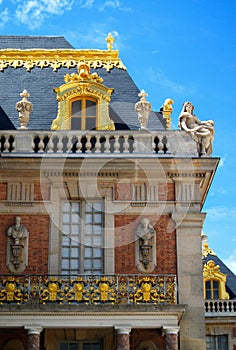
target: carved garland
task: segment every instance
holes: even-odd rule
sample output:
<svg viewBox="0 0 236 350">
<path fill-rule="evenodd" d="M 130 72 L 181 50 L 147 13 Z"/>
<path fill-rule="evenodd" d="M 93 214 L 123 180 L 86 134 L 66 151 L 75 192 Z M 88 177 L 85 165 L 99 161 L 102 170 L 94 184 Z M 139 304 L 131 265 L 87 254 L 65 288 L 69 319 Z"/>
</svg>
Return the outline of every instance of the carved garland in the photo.
<svg viewBox="0 0 236 350">
<path fill-rule="evenodd" d="M 26 50 L 4 49 L 0 51 L 0 70 L 2 71 L 9 67 L 16 69 L 17 68 L 24 67 L 28 71 L 36 67 L 43 68 L 50 67 L 55 71 L 63 67 L 67 69 L 77 67 L 82 62 L 88 64 L 90 68 L 96 69 L 97 68 L 104 68 L 108 71 L 114 68 L 126 70 L 126 68 L 118 56 L 118 51 L 116 50 L 109 51 L 101 50 L 72 50 L 68 49 L 52 50 L 38 49 Z"/>
</svg>

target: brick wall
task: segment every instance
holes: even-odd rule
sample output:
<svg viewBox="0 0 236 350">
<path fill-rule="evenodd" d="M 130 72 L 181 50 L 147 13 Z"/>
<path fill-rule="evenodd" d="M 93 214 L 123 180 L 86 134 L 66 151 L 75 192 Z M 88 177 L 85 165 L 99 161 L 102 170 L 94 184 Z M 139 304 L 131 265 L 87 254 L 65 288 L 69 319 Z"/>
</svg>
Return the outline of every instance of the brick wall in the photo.
<svg viewBox="0 0 236 350">
<path fill-rule="evenodd" d="M 37 201 L 41 201 L 46 200 L 46 201 L 50 200 L 50 185 L 46 183 L 35 183 L 34 190 L 34 200 Z"/>
<path fill-rule="evenodd" d="M 48 274 L 48 250 L 49 228 L 49 217 L 46 215 L 33 215 L 19 214 L 22 220 L 21 223 L 26 226 L 29 232 L 29 242 L 28 261 L 28 265 L 23 274 Z M 1 274 L 12 274 L 6 266 L 7 237 L 7 231 L 8 227 L 14 224 L 14 220 L 16 215 L 9 214 L 0 215 L 0 242 L 1 240 L 0 258 Z"/>
<path fill-rule="evenodd" d="M 138 224 L 143 217 L 135 215 L 115 215 L 115 273 L 119 274 L 130 273 L 139 273 L 135 266 L 135 234 Z M 157 263 L 156 267 L 152 273 L 155 274 L 176 274 L 176 238 L 175 231 L 169 232 L 170 223 L 170 219 L 169 215 L 163 215 L 159 217 L 155 216 L 144 216 L 149 218 L 151 223 L 156 231 L 156 251 Z"/>
</svg>

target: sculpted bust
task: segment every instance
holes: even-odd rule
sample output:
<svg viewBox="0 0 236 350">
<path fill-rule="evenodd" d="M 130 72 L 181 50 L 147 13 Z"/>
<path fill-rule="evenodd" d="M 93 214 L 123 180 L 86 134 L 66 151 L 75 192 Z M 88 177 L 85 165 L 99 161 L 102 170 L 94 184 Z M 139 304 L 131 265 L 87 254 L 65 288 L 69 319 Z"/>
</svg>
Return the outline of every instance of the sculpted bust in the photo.
<svg viewBox="0 0 236 350">
<path fill-rule="evenodd" d="M 14 224 L 10 226 L 7 230 L 7 234 L 8 238 L 7 243 L 7 259 L 6 264 L 10 271 L 14 273 L 20 273 L 24 271 L 28 263 L 28 245 L 29 233 L 27 229 L 21 222 L 21 218 L 16 215 Z"/>
<path fill-rule="evenodd" d="M 27 228 L 23 225 L 21 223 L 21 218 L 17 216 L 15 219 L 15 224 L 9 227 L 7 231 L 8 236 L 12 237 L 14 240 L 14 244 L 21 244 L 23 243 L 23 239 L 27 237 L 28 236 L 28 232 Z"/>
</svg>

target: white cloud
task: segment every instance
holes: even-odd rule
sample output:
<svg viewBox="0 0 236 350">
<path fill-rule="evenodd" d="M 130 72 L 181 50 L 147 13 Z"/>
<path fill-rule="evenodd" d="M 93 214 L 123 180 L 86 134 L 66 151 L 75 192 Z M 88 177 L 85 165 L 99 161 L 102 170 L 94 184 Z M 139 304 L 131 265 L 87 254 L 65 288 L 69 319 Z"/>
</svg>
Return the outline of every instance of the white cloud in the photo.
<svg viewBox="0 0 236 350">
<path fill-rule="evenodd" d="M 229 219 L 236 218 L 236 208 L 220 207 L 213 207 L 215 208 L 210 208 L 206 209 L 207 213 L 207 220 L 212 221 L 220 221 L 223 219 Z"/>
<path fill-rule="evenodd" d="M 226 265 L 232 272 L 236 274 L 236 251 L 234 251 L 234 253 L 227 258 L 222 261 L 226 264 Z"/>
<path fill-rule="evenodd" d="M 151 67 L 149 67 L 148 70 L 148 76 L 150 81 L 156 84 L 160 87 L 165 89 L 170 90 L 174 93 L 181 95 L 186 95 L 186 93 L 191 94 L 195 91 L 188 86 L 183 85 L 170 79 L 161 69 L 157 70 L 155 70 Z"/>
<path fill-rule="evenodd" d="M 76 46 L 88 48 L 93 47 L 97 47 L 101 49 L 105 49 L 106 51 L 107 45 L 105 38 L 106 39 L 108 33 L 105 29 L 103 24 L 101 27 L 98 24 L 94 23 L 95 24 L 90 24 L 90 26 L 86 31 L 81 30 L 80 32 L 69 32 L 65 33 L 66 37 L 68 38 L 70 42 L 73 42 L 73 46 L 76 47 Z M 116 31 L 111 31 L 112 34 L 115 40 L 114 45 L 114 49 L 117 49 L 121 47 L 120 34 Z"/>
<path fill-rule="evenodd" d="M 84 0 L 86 1 L 81 1 L 81 7 L 84 8 L 92 8 L 94 5 L 94 0 Z"/>
<path fill-rule="evenodd" d="M 0 23 L 0 27 L 3 27 L 8 21 L 9 23 L 10 15 L 9 17 L 9 12 L 8 8 L 6 8 L 2 11 L 1 12 Z"/>
<path fill-rule="evenodd" d="M 16 17 L 19 22 L 24 24 L 32 29 L 39 27 L 48 16 L 53 15 L 57 15 L 62 14 L 66 11 L 70 11 L 74 3 L 74 0 L 27 0 L 23 2 L 19 2 L 15 12 Z"/>
</svg>

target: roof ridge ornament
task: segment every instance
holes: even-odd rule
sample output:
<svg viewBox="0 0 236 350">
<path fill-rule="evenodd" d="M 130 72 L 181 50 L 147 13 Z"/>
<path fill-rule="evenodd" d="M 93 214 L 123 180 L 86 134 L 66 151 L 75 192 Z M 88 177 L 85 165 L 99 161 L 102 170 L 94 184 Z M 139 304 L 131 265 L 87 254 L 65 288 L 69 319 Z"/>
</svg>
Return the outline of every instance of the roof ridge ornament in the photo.
<svg viewBox="0 0 236 350">
<path fill-rule="evenodd" d="M 115 40 L 114 37 L 113 37 L 111 32 L 109 33 L 108 34 L 106 38 L 107 45 L 107 49 L 109 50 L 112 50 L 113 48 L 113 44 Z"/>
</svg>

